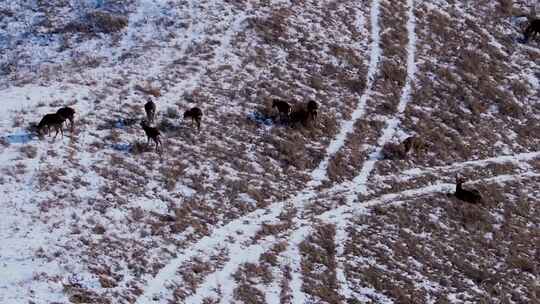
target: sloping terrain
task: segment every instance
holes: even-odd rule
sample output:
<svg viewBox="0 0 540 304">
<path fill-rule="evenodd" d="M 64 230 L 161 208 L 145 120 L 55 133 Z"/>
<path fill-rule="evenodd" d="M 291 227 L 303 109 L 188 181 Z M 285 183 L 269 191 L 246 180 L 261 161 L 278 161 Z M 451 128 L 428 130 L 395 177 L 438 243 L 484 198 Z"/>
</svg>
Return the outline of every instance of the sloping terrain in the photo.
<svg viewBox="0 0 540 304">
<path fill-rule="evenodd" d="M 539 301 L 540 195 L 540 41 L 522 42 L 522 30 L 530 7 L 505 1 L 352 1 L 150 0 L 128 1 L 19 1 L 0 4 L 0 122 L 0 194 L 0 303 L 534 303 Z M 55 138 L 35 136 L 30 129 L 43 115 L 69 104 L 77 110 L 75 129 Z M 271 104 L 273 97 L 287 100 L 299 109 L 310 99 L 320 103 L 318 119 L 305 126 L 288 126 L 279 122 Z M 143 104 L 150 99 L 158 105 L 157 125 L 163 134 L 164 150 L 158 154 L 149 146 L 138 122 L 144 118 Z M 485 200 L 477 206 L 459 200 L 453 195 L 456 174 L 467 178 L 466 188 L 477 188 Z M 427 146 L 424 152 L 400 153 L 399 143 L 414 134 Z M 181 114 L 196 105 L 205 112 L 200 133 Z"/>
</svg>

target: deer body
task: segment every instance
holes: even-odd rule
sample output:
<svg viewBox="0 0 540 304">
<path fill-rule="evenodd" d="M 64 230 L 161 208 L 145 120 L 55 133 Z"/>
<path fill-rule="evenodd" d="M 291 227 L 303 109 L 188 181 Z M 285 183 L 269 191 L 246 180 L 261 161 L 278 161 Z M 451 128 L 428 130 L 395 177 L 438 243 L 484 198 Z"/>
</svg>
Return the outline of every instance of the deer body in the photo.
<svg viewBox="0 0 540 304">
<path fill-rule="evenodd" d="M 154 121 L 156 109 L 156 106 L 154 102 L 152 101 L 148 101 L 144 106 L 147 117 L 147 121 L 151 123 L 155 122 Z"/>
<path fill-rule="evenodd" d="M 293 126 L 297 124 L 297 123 L 301 123 L 304 127 L 307 126 L 307 123 L 310 117 L 310 115 L 308 111 L 304 109 L 300 109 L 291 113 L 289 118 L 291 126 Z"/>
<path fill-rule="evenodd" d="M 277 108 L 279 115 L 281 121 L 286 121 L 289 117 L 289 115 L 291 110 L 291 106 L 286 102 L 279 99 L 273 99 L 272 106 L 272 108 Z"/>
<path fill-rule="evenodd" d="M 59 132 L 61 132 L 63 138 L 63 130 L 62 126 L 65 119 L 60 115 L 56 113 L 51 113 L 44 115 L 44 116 L 39 123 L 37 127 L 38 134 L 41 135 L 44 128 L 47 128 L 47 130 L 50 137 L 50 127 L 54 128 L 56 132 L 54 137 L 55 139 Z"/>
<path fill-rule="evenodd" d="M 405 139 L 402 143 L 402 148 L 405 155 L 406 155 L 412 150 L 416 153 L 421 153 L 425 151 L 427 147 L 426 146 L 425 142 L 419 137 L 415 136 L 410 136 Z"/>
<path fill-rule="evenodd" d="M 525 42 L 526 44 L 529 40 L 530 39 L 534 39 L 535 36 L 540 33 L 540 19 L 536 19 L 532 20 L 525 30 L 524 34 Z"/>
<path fill-rule="evenodd" d="M 474 190 L 469 190 L 463 189 L 462 185 L 464 181 L 462 178 L 456 177 L 456 185 L 455 196 L 460 200 L 474 204 L 479 204 L 483 203 L 483 199 L 481 194 L 478 190 L 472 189 Z"/>
<path fill-rule="evenodd" d="M 155 142 L 155 150 L 158 151 L 158 147 L 161 146 L 162 148 L 162 144 L 160 138 L 160 132 L 158 128 L 149 126 L 146 121 L 143 120 L 141 123 L 141 127 L 142 127 L 147 137 L 147 145 L 149 145 L 151 140 Z"/>
<path fill-rule="evenodd" d="M 198 131 L 200 131 L 201 123 L 201 119 L 203 115 L 201 108 L 195 107 L 191 108 L 191 109 L 184 112 L 184 119 L 192 118 L 190 119 L 193 121 L 191 122 L 196 124 Z"/>
<path fill-rule="evenodd" d="M 318 112 L 318 104 L 314 100 L 310 100 L 307 104 L 307 111 L 311 119 L 314 121 L 316 120 Z"/>
</svg>

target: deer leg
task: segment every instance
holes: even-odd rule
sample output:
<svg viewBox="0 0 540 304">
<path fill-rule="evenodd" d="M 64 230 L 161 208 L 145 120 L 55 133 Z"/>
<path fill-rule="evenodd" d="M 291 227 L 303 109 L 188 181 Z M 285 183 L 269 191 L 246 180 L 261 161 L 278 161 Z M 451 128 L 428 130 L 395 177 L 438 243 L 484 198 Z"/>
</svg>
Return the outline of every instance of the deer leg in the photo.
<svg viewBox="0 0 540 304">
<path fill-rule="evenodd" d="M 55 132 L 56 130 L 55 137 L 54 135 L 53 140 L 55 140 L 59 132 L 59 131 L 58 127 L 55 127 Z"/>
<path fill-rule="evenodd" d="M 150 138 L 151 137 L 147 136 L 147 147 L 150 143 Z"/>
<path fill-rule="evenodd" d="M 200 119 L 198 119 L 196 120 L 198 132 L 200 132 Z"/>
</svg>

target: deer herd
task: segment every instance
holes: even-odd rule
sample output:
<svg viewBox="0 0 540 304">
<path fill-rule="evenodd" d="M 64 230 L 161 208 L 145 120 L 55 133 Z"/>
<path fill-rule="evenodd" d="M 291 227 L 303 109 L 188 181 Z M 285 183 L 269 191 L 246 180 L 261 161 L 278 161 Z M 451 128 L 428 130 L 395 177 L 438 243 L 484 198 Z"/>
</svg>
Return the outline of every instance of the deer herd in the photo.
<svg viewBox="0 0 540 304">
<path fill-rule="evenodd" d="M 272 109 L 277 110 L 278 118 L 279 122 L 287 124 L 292 127 L 300 123 L 303 126 L 307 126 L 308 123 L 316 120 L 319 107 L 315 100 L 310 100 L 302 107 L 294 109 L 288 102 L 276 98 L 272 100 Z M 64 122 L 69 121 L 70 129 L 73 131 L 75 110 L 66 106 L 61 108 L 55 113 L 45 114 L 37 126 L 37 132 L 40 137 L 46 131 L 50 137 L 52 127 L 55 132 L 54 139 L 60 132 L 63 137 L 63 128 Z M 147 138 L 147 146 L 153 140 L 156 152 L 162 147 L 161 134 L 157 126 L 151 126 L 155 123 L 156 105 L 152 100 L 145 103 L 144 108 L 146 115 L 146 119 L 141 121 L 140 125 Z M 456 189 L 454 195 L 460 200 L 474 204 L 480 204 L 484 202 L 482 196 L 478 190 L 467 190 L 462 187 L 464 181 L 463 177 L 455 176 Z M 427 146 L 422 139 L 416 136 L 411 136 L 402 141 L 399 147 L 401 155 L 407 156 L 412 151 L 418 154 L 427 150 Z M 196 127 L 198 132 L 200 132 L 201 124 L 203 113 L 201 109 L 196 106 L 184 112 L 183 119 L 190 119 Z M 534 39 L 540 32 L 540 19 L 535 19 L 530 22 L 524 31 L 524 42 L 527 43 L 530 39 Z"/>
</svg>

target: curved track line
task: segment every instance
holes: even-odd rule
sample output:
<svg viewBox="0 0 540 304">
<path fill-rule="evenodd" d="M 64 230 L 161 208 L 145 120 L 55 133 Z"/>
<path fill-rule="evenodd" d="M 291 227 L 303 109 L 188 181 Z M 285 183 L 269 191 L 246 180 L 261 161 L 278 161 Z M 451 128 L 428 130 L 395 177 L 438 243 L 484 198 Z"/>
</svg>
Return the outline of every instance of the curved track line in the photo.
<svg viewBox="0 0 540 304">
<path fill-rule="evenodd" d="M 378 147 L 371 153 L 370 157 L 364 164 L 359 175 L 354 178 L 352 182 L 352 186 L 353 192 L 347 198 L 347 202 L 351 204 L 356 201 L 357 193 L 361 193 L 367 190 L 365 184 L 369 178 L 374 168 L 375 164 L 380 158 L 382 149 L 386 143 L 390 141 L 394 134 L 400 122 L 399 116 L 403 114 L 411 98 L 412 83 L 414 79 L 417 70 L 416 61 L 416 34 L 415 32 L 416 24 L 414 12 L 414 0 L 407 0 L 408 11 L 407 12 L 407 24 L 406 26 L 408 34 L 407 57 L 407 78 L 401 94 L 399 103 L 397 109 L 397 116 L 387 122 L 387 125 L 378 141 Z M 345 221 L 339 221 L 336 225 L 336 235 L 335 239 L 336 247 L 336 274 L 339 285 L 339 293 L 347 299 L 353 295 L 353 291 L 349 288 L 347 279 L 344 270 L 344 248 L 347 237 Z"/>
<path fill-rule="evenodd" d="M 533 160 L 540 157 L 540 151 L 536 151 L 534 152 L 529 152 L 512 155 L 507 155 L 494 157 L 478 160 L 459 162 L 454 163 L 449 165 L 432 167 L 428 168 L 414 168 L 408 169 L 400 173 L 399 176 L 403 176 L 412 177 L 422 175 L 428 173 L 434 173 L 438 171 L 445 171 L 462 169 L 469 166 L 478 167 L 484 167 L 491 164 L 499 164 L 510 163 L 514 164 L 519 165 L 525 162 Z"/>
<path fill-rule="evenodd" d="M 449 183 L 440 183 L 432 185 L 383 195 L 353 206 L 345 205 L 326 212 L 314 218 L 337 226 L 343 226 L 354 217 L 362 215 L 368 214 L 371 208 L 383 205 L 391 206 L 402 204 L 404 200 L 417 198 L 418 196 L 431 195 L 437 193 L 443 194 L 452 192 L 455 188 L 455 184 Z M 479 179 L 468 182 L 472 184 L 482 182 L 490 182 L 503 183 L 532 178 L 540 178 L 540 173 L 533 171 L 517 174 L 504 174 L 485 179 Z M 307 236 L 311 229 L 308 224 L 314 221 L 303 220 L 302 222 L 306 225 L 293 232 L 293 235 L 302 235 Z M 365 299 L 363 295 L 349 288 L 350 296 L 359 299 Z M 381 303 L 392 303 L 385 296 L 380 294 L 376 295 Z M 291 283 L 291 287 L 301 291 L 301 285 Z M 371 288 L 361 288 L 370 293 L 376 291 Z M 294 243 L 300 244 L 301 239 L 295 238 Z M 291 303 L 306 303 L 304 302 L 294 301 Z M 246 249 L 246 254 L 250 254 L 249 249 Z M 298 295 L 297 299 L 305 299 Z M 299 253 L 296 253 L 297 258 L 299 259 Z M 339 289 L 343 292 L 343 286 Z M 337 229 L 336 231 L 336 241 L 337 239 Z M 267 244 L 266 246 L 272 246 Z"/>
<path fill-rule="evenodd" d="M 364 116 L 365 112 L 366 103 L 372 92 L 373 81 L 377 73 L 382 51 L 380 45 L 380 28 L 379 24 L 380 4 L 380 0 L 373 0 L 371 4 L 370 18 L 371 24 L 371 37 L 372 41 L 370 47 L 370 58 L 366 83 L 366 89 L 360 98 L 357 107 L 352 114 L 351 119 L 343 123 L 338 134 L 331 142 L 327 148 L 326 155 L 319 165 L 311 174 L 311 181 L 307 184 L 313 188 L 320 185 L 328 178 L 327 173 L 330 158 L 339 151 L 344 144 L 347 137 L 354 129 L 354 125 L 360 118 Z"/>
<path fill-rule="evenodd" d="M 186 304 L 195 304 L 204 302 L 204 298 L 210 295 L 215 295 L 220 297 L 220 303 L 233 303 L 234 288 L 237 286 L 236 282 L 229 276 L 238 270 L 238 265 L 246 263 L 255 263 L 259 261 L 260 256 L 271 248 L 270 246 L 276 242 L 274 235 L 264 238 L 264 244 L 269 244 L 266 246 L 262 246 L 258 244 L 249 246 L 248 248 L 241 250 L 246 254 L 231 255 L 231 259 L 224 265 L 222 269 L 213 273 L 206 277 L 204 282 L 198 287 L 196 293 L 183 301 Z M 219 296 L 215 291 L 217 286 L 221 286 L 224 288 Z M 242 248 L 241 244 L 237 244 L 234 248 Z"/>
<path fill-rule="evenodd" d="M 360 98 L 357 106 L 350 120 L 343 123 L 339 133 L 330 144 L 327 149 L 326 156 L 316 169 L 311 174 L 311 180 L 307 185 L 309 186 L 301 192 L 299 196 L 295 197 L 293 201 L 299 212 L 302 212 L 306 201 L 317 196 L 312 190 L 323 182 L 327 177 L 327 170 L 330 158 L 345 144 L 345 140 L 348 134 L 352 132 L 356 121 L 364 115 L 367 100 L 372 93 L 373 78 L 375 77 L 381 54 L 380 41 L 380 28 L 379 24 L 380 4 L 379 0 L 373 0 L 371 10 L 371 35 L 372 41 L 370 45 L 370 61 L 367 79 L 367 84 L 365 92 Z M 309 222 L 303 220 L 296 223 L 303 226 L 294 231 L 291 237 L 292 244 L 289 244 L 287 250 L 283 255 L 290 262 L 291 274 L 292 303 L 304 303 L 308 297 L 302 292 L 301 258 L 298 246 L 312 230 Z M 230 254 L 233 256 L 237 254 L 241 254 L 246 251 L 240 247 L 237 252 Z M 236 267 L 230 269 L 231 273 L 237 269 L 240 265 L 236 265 Z"/>
<path fill-rule="evenodd" d="M 291 203 L 300 210 L 304 208 L 305 202 L 318 196 L 313 189 L 322 182 L 320 172 L 324 172 L 325 177 L 328 166 L 328 161 L 345 143 L 345 136 L 351 132 L 350 128 L 354 126 L 355 121 L 359 119 L 364 113 L 366 101 L 371 93 L 371 88 L 377 69 L 381 54 L 380 43 L 380 29 L 378 25 L 379 9 L 380 5 L 379 0 L 373 0 L 371 13 L 372 21 L 372 33 L 371 31 L 372 40 L 370 44 L 370 61 L 367 79 L 368 86 L 359 101 L 352 120 L 346 122 L 341 126 L 341 131 L 332 142 L 331 146 L 327 150 L 327 154 L 324 161 L 310 175 L 315 178 L 315 182 L 309 182 L 306 188 L 302 190 L 289 200 L 272 204 L 265 210 L 257 210 L 239 218 L 221 227 L 215 229 L 211 235 L 203 238 L 172 260 L 163 268 L 158 273 L 147 285 L 142 294 L 135 303 L 141 304 L 154 302 L 154 298 L 159 294 L 163 295 L 164 286 L 169 282 L 177 278 L 176 271 L 181 265 L 202 252 L 221 244 L 230 236 L 237 236 L 237 231 L 242 231 L 241 240 L 237 239 L 237 241 L 246 240 L 254 236 L 262 224 L 265 222 L 275 221 L 287 202 Z"/>
<path fill-rule="evenodd" d="M 392 205 L 398 205 L 405 199 L 418 197 L 424 195 L 428 195 L 438 193 L 452 193 L 455 189 L 455 184 L 451 183 L 439 183 L 423 187 L 406 190 L 399 192 L 387 194 L 369 200 L 353 206 L 349 205 L 344 205 L 335 209 L 326 212 L 316 217 L 317 218 L 337 225 L 344 221 L 348 221 L 351 217 L 366 214 L 369 208 L 379 206 L 389 202 Z M 529 171 L 518 174 L 504 174 L 485 179 L 481 179 L 469 181 L 468 183 L 473 184 L 481 182 L 491 182 L 502 183 L 511 182 L 524 179 L 540 177 L 540 174 L 535 171 Z"/>
</svg>

